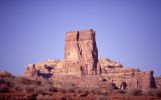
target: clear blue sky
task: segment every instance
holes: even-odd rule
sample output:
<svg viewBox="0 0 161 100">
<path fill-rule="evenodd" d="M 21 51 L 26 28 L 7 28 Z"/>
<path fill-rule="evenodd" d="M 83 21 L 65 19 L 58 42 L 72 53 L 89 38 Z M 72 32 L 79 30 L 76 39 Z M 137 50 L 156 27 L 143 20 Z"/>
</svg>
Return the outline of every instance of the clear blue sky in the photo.
<svg viewBox="0 0 161 100">
<path fill-rule="evenodd" d="M 21 75 L 26 65 L 30 63 L 36 63 L 45 60 L 49 58 L 54 58 L 63 59 L 64 53 L 64 46 L 65 32 L 69 31 L 80 30 L 88 28 L 93 28 L 96 32 L 96 39 L 97 45 L 99 52 L 99 57 L 106 57 L 121 63 L 126 67 L 133 67 L 141 69 L 143 71 L 150 70 L 154 70 L 155 75 L 161 75 L 161 0 L 0 0 L 0 70 L 6 70 L 16 75 Z"/>
</svg>

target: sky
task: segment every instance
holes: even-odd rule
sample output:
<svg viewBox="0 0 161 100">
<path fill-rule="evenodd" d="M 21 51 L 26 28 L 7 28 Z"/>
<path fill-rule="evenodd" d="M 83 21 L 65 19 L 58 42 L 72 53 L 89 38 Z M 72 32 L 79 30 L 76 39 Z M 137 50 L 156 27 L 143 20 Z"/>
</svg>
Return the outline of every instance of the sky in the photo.
<svg viewBox="0 0 161 100">
<path fill-rule="evenodd" d="M 0 70 L 5 70 L 10 72 L 15 75 L 22 75 L 26 65 L 32 63 L 36 63 L 50 59 L 63 59 L 64 55 L 65 33 L 69 31 L 75 31 L 90 28 L 94 29 L 96 32 L 96 39 L 99 57 L 102 58 L 109 58 L 115 61 L 119 62 L 126 68 L 132 67 L 139 69 L 143 71 L 153 70 L 155 76 L 161 75 L 161 0 L 0 0 Z"/>
</svg>

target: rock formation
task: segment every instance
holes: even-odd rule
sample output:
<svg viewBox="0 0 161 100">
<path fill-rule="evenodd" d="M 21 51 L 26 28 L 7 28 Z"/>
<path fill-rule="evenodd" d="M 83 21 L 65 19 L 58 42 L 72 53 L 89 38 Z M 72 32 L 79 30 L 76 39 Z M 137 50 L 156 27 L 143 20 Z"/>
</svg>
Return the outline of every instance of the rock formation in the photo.
<svg viewBox="0 0 161 100">
<path fill-rule="evenodd" d="M 72 82 L 76 84 L 80 87 L 84 87 L 89 86 L 87 87 L 93 86 L 93 87 L 97 86 L 101 86 L 102 82 L 101 80 L 107 80 L 106 84 L 107 83 L 111 83 L 112 82 L 116 84 L 116 88 L 117 86 L 118 88 L 122 81 L 126 82 L 127 83 L 127 87 L 128 89 L 133 88 L 135 88 L 143 90 L 156 87 L 155 80 L 153 76 L 153 71 L 142 72 L 138 69 L 130 68 L 123 68 L 123 67 L 120 63 L 116 62 L 113 61 L 107 58 L 105 59 L 99 59 L 98 56 L 98 52 L 96 44 L 95 35 L 95 31 L 91 29 L 88 29 L 80 31 L 68 32 L 66 34 L 64 52 L 64 59 L 62 60 L 52 60 L 52 59 L 42 62 L 32 65 L 34 64 L 29 64 L 26 68 L 24 72 L 24 76 L 31 78 L 32 78 L 31 72 L 32 73 L 34 67 L 34 65 L 37 70 L 37 77 L 44 78 L 52 79 L 62 81 L 67 81 Z"/>
<path fill-rule="evenodd" d="M 98 54 L 95 38 L 95 33 L 92 29 L 88 29 L 86 30 L 79 31 L 73 32 L 67 32 L 66 35 L 64 54 L 64 68 L 65 68 L 67 72 L 66 74 L 75 75 L 80 75 L 97 74 L 98 68 L 97 70 Z"/>
<path fill-rule="evenodd" d="M 159 77 L 155 77 L 156 87 L 161 89 L 161 76 L 157 76 Z"/>
</svg>

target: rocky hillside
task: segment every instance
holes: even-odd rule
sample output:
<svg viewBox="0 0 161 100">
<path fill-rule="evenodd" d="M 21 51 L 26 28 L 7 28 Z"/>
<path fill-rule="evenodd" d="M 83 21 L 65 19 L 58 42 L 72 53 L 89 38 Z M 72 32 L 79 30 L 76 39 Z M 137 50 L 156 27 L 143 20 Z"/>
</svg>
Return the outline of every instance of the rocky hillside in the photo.
<svg viewBox="0 0 161 100">
<path fill-rule="evenodd" d="M 98 55 L 98 51 L 95 38 L 96 34 L 94 30 L 92 29 L 84 29 L 86 30 L 78 31 L 74 31 L 68 32 L 66 33 L 64 51 L 64 59 L 60 60 L 56 60 L 52 59 L 35 64 L 31 64 L 27 65 L 25 70 L 24 72 L 24 76 L 30 79 L 37 79 L 37 78 L 54 80 L 61 81 L 67 81 L 72 82 L 78 86 L 83 88 L 84 87 L 89 86 L 87 87 L 95 86 L 93 87 L 99 86 L 100 83 L 99 80 L 107 80 L 108 83 L 112 83 L 111 82 L 115 84 L 116 88 L 120 88 L 121 83 L 124 82 L 127 84 L 126 89 L 131 89 L 135 88 L 141 90 L 146 90 L 150 88 L 156 88 L 155 78 L 153 76 L 153 71 L 149 71 L 143 72 L 138 69 L 136 69 L 133 67 L 129 68 L 125 68 L 119 63 L 111 60 L 107 58 L 105 59 L 99 59 Z M 87 85 L 82 85 L 85 84 Z"/>
</svg>

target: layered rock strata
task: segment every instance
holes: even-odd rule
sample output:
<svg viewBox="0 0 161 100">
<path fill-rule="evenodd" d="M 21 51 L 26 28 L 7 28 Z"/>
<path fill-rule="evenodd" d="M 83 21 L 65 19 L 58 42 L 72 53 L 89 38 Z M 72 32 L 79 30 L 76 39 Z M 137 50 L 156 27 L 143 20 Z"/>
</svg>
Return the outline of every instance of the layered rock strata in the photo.
<svg viewBox="0 0 161 100">
<path fill-rule="evenodd" d="M 87 29 L 89 30 L 85 30 L 73 32 L 67 32 L 66 35 L 65 43 L 64 56 L 64 66 L 67 72 L 65 73 L 68 75 L 80 75 L 97 74 L 97 71 L 100 69 L 97 69 L 98 56 L 98 52 L 96 44 L 95 36 L 95 32 L 91 29 Z"/>
<path fill-rule="evenodd" d="M 55 80 L 71 82 L 75 84 L 80 87 L 97 87 L 97 86 L 101 87 L 103 83 L 107 86 L 110 86 L 110 83 L 114 83 L 116 85 L 117 89 L 123 80 L 127 85 L 127 89 L 134 88 L 145 90 L 149 88 L 153 88 L 156 87 L 155 80 L 153 76 L 153 71 L 150 71 L 142 72 L 138 69 L 130 68 L 123 68 L 123 66 L 119 63 L 111 60 L 107 58 L 105 59 L 99 59 L 98 56 L 98 52 L 96 44 L 95 33 L 95 31 L 91 29 L 85 29 L 87 30 L 68 32 L 66 34 L 64 52 L 64 59 L 62 60 L 56 60 L 50 59 L 46 61 L 35 64 L 29 64 L 26 68 L 24 72 L 24 76 L 32 79 L 33 77 L 32 73 L 36 68 L 37 72 L 36 76 L 40 78 L 46 78 Z M 160 84 L 161 83 L 159 79 L 160 78 L 156 78 L 158 84 Z M 103 80 L 107 80 L 106 81 L 105 84 Z"/>
<path fill-rule="evenodd" d="M 161 76 L 157 76 L 159 77 L 155 77 L 156 87 L 161 89 Z"/>
</svg>

